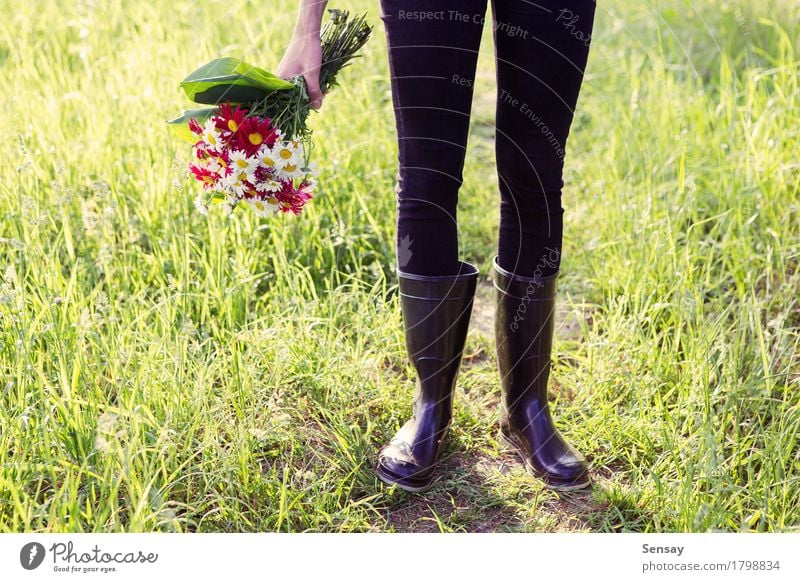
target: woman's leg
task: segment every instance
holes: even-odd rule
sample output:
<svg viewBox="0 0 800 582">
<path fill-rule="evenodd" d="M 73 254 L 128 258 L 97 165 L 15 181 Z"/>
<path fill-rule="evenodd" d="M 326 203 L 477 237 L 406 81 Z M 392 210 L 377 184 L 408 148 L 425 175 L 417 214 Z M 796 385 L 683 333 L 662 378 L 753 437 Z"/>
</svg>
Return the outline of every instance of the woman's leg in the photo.
<svg viewBox="0 0 800 582">
<path fill-rule="evenodd" d="M 387 39 L 392 92 L 399 146 L 399 164 L 396 188 L 397 204 L 396 249 L 399 269 L 421 275 L 448 275 L 457 273 L 459 268 L 456 207 L 466 149 L 476 64 L 487 0 L 380 0 Z"/>
<path fill-rule="evenodd" d="M 493 266 L 496 295 L 495 330 L 499 373 L 501 377 L 500 437 L 521 455 L 530 471 L 554 489 L 566 490 L 587 487 L 591 482 L 585 458 L 560 434 L 553 421 L 548 402 L 548 385 L 554 329 L 556 291 L 561 252 L 562 224 L 561 189 L 564 150 L 587 59 L 594 12 L 593 0 L 534 0 L 528 3 L 517 0 L 494 0 L 498 92 L 496 151 L 501 194 L 501 217 L 499 251 Z"/>
<path fill-rule="evenodd" d="M 381 0 L 387 37 L 399 146 L 397 251 L 399 295 L 403 318 L 407 352 L 417 376 L 412 401 L 412 414 L 377 455 L 375 470 L 381 480 L 409 491 L 421 491 L 433 484 L 435 469 L 451 422 L 453 395 L 464 349 L 478 276 L 477 267 L 459 260 L 456 226 L 456 206 L 466 148 L 473 83 L 486 0 Z"/>
<path fill-rule="evenodd" d="M 561 256 L 563 208 L 561 204 L 562 174 L 566 144 L 587 61 L 595 8 L 595 0 L 493 0 L 495 51 L 497 63 L 498 96 L 496 118 L 496 154 L 501 196 L 501 210 L 498 247 L 498 262 L 502 268 L 523 276 L 550 276 L 558 270 Z"/>
</svg>

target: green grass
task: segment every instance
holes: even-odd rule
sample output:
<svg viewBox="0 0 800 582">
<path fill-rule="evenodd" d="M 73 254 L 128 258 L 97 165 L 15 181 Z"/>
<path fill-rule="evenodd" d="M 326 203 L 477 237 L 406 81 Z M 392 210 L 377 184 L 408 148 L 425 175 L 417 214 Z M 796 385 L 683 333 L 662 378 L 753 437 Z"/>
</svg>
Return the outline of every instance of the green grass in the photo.
<svg viewBox="0 0 800 582">
<path fill-rule="evenodd" d="M 203 217 L 193 210 L 195 186 L 178 178 L 189 151 L 167 133 L 164 122 L 188 105 L 176 82 L 209 58 L 229 54 L 269 68 L 277 64 L 293 23 L 295 2 L 213 2 L 2 0 L 0 31 L 0 130 L 6 155 L 0 176 L 0 531 L 631 531 L 798 530 L 800 525 L 800 133 L 800 14 L 796 3 L 695 0 L 613 1 L 599 4 L 592 53 L 567 156 L 565 245 L 559 305 L 566 314 L 556 345 L 552 404 L 559 427 L 591 462 L 596 485 L 591 492 L 558 496 L 524 473 L 494 442 L 499 384 L 491 334 L 476 325 L 469 334 L 442 481 L 426 495 L 408 495 L 380 484 L 370 471 L 375 452 L 406 418 L 414 376 L 405 356 L 394 269 L 395 141 L 383 31 L 375 3 L 359 0 L 339 6 L 367 10 L 377 28 L 362 60 L 346 71 L 314 121 L 321 190 L 304 215 L 260 222 L 249 212 Z M 491 313 L 491 294 L 486 287 L 496 243 L 499 197 L 492 168 L 493 73 L 490 29 L 486 25 L 460 214 L 462 257 L 479 264 L 484 278 L 476 312 Z"/>
</svg>

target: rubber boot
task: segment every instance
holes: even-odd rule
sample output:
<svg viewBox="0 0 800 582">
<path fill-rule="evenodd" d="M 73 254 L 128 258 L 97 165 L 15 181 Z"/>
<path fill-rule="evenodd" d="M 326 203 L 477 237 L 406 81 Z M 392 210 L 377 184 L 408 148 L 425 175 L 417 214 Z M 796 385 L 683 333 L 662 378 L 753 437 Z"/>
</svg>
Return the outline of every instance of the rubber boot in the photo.
<svg viewBox="0 0 800 582">
<path fill-rule="evenodd" d="M 413 395 L 412 416 L 379 453 L 375 469 L 379 478 L 387 484 L 395 484 L 401 489 L 412 492 L 424 491 L 432 484 L 436 465 L 451 423 L 453 394 L 459 370 L 470 319 L 479 270 L 471 264 L 459 260 L 459 274 L 443 276 L 425 276 L 397 271 L 407 353 L 416 371 L 416 381 Z"/>
<path fill-rule="evenodd" d="M 500 440 L 521 457 L 530 473 L 542 479 L 549 488 L 559 490 L 579 489 L 590 485 L 587 463 L 582 455 L 565 440 L 554 425 L 549 408 L 547 396 L 555 318 L 555 300 L 558 272 L 548 277 L 522 277 L 500 267 L 496 255 L 493 261 L 493 281 L 496 291 L 495 336 L 499 370 L 501 379 Z"/>
</svg>

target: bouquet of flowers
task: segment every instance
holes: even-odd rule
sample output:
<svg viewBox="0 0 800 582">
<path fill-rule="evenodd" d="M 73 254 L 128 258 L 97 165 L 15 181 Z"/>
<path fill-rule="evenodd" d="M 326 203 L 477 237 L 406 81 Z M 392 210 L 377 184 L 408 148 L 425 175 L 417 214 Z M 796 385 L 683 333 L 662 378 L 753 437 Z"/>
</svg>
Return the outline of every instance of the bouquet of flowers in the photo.
<svg viewBox="0 0 800 582">
<path fill-rule="evenodd" d="M 210 202 L 221 203 L 228 213 L 241 202 L 247 203 L 260 217 L 285 212 L 299 214 L 306 203 L 313 197 L 316 181 L 310 155 L 313 145 L 307 119 L 311 109 L 305 79 L 300 75 L 286 80 L 234 58 L 221 58 L 209 62 L 192 73 L 180 83 L 191 101 L 216 107 L 190 110 L 169 123 L 176 133 L 192 142 L 192 158 L 188 171 L 204 186 L 194 203 L 204 215 Z M 363 14 L 350 20 L 348 11 L 329 9 L 330 18 L 321 29 L 322 62 L 320 70 L 320 88 L 324 94 L 335 85 L 338 72 L 352 60 L 367 41 L 372 31 Z"/>
</svg>

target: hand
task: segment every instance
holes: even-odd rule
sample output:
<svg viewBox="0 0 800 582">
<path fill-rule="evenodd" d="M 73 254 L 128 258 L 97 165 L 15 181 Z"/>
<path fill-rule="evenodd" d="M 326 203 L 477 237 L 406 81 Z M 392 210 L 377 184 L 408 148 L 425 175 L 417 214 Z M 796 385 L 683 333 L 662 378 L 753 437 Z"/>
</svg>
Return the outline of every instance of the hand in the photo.
<svg viewBox="0 0 800 582">
<path fill-rule="evenodd" d="M 286 79 L 302 74 L 305 79 L 312 109 L 318 110 L 321 106 L 324 96 L 320 89 L 320 83 L 319 79 L 322 56 L 321 42 L 318 33 L 295 34 L 292 39 L 275 73 L 279 77 Z"/>
</svg>

